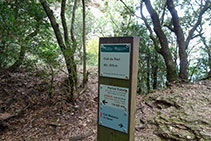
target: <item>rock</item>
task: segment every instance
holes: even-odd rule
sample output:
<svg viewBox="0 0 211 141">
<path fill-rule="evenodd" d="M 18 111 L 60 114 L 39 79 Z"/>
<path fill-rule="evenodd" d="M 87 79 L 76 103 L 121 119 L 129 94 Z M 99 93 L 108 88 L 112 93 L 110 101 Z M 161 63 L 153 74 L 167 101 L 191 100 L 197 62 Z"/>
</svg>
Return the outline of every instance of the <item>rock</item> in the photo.
<svg viewBox="0 0 211 141">
<path fill-rule="evenodd" d="M 173 88 L 160 91 L 150 94 L 145 98 L 147 101 L 155 105 L 156 105 L 156 114 L 152 115 L 147 121 L 151 126 L 153 125 L 157 128 L 153 130 L 160 138 L 170 140 L 211 140 L 211 94 L 208 88 L 206 87 L 210 87 L 211 82 L 210 80 L 208 85 L 204 83 L 199 85 L 197 84 L 186 84 L 181 87 L 176 86 Z M 174 91 L 170 90 L 174 88 Z"/>
</svg>

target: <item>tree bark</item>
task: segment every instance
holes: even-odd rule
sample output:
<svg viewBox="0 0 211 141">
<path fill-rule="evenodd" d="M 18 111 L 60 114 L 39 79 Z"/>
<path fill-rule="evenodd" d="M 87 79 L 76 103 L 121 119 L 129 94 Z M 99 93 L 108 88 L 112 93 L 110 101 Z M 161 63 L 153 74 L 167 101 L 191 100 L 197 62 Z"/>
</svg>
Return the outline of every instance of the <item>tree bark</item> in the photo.
<svg viewBox="0 0 211 141">
<path fill-rule="evenodd" d="M 177 37 L 177 41 L 179 46 L 180 65 L 180 71 L 179 76 L 181 79 L 188 80 L 188 74 L 187 69 L 188 71 L 188 65 L 186 49 L 185 39 L 184 34 L 180 26 L 179 19 L 178 15 L 172 0 L 167 0 L 167 7 L 171 14 L 175 33 Z"/>
<path fill-rule="evenodd" d="M 5 40 L 1 40 L 0 43 L 1 44 L 0 49 L 0 69 L 3 69 L 4 65 L 3 67 L 3 64 L 4 53 L 6 45 L 6 41 Z"/>
<path fill-rule="evenodd" d="M 150 15 L 153 23 L 154 30 L 159 40 L 161 47 L 160 52 L 159 52 L 163 57 L 165 61 L 167 72 L 167 79 L 169 82 L 173 82 L 173 81 L 177 80 L 176 65 L 173 60 L 168 44 L 168 41 L 165 34 L 164 33 L 161 27 L 160 21 L 158 15 L 153 8 L 151 4 L 150 0 L 143 0 Z"/>
<path fill-rule="evenodd" d="M 146 56 L 147 64 L 147 93 L 151 92 L 150 91 L 150 56 L 151 56 L 149 48 L 147 50 L 147 58 Z"/>
<path fill-rule="evenodd" d="M 73 48 L 75 52 L 75 50 L 77 45 L 77 42 L 74 35 L 74 29 L 75 17 L 75 13 L 77 6 L 77 1 L 79 0 L 75 0 L 74 3 L 72 14 L 71 28 L 70 30 L 71 38 L 73 44 Z"/>
<path fill-rule="evenodd" d="M 152 69 L 153 81 L 153 89 L 157 89 L 157 81 L 158 67 L 158 53 L 156 52 L 154 52 L 154 60 L 152 65 Z"/>
<path fill-rule="evenodd" d="M 77 82 L 78 84 L 77 79 L 77 68 L 76 64 L 74 60 L 74 54 L 77 46 L 77 42 L 74 35 L 74 30 L 75 18 L 75 14 L 77 7 L 77 1 L 79 0 L 75 0 L 74 3 L 72 14 L 72 18 L 70 31 L 72 43 L 72 47 L 71 52 L 70 51 L 72 57 L 70 58 L 74 61 L 72 61 L 72 65 L 73 77 L 75 81 L 75 88 L 77 88 Z"/>
<path fill-rule="evenodd" d="M 69 47 L 70 47 L 69 44 L 69 38 L 67 25 L 65 16 L 66 4 L 66 0 L 62 0 L 61 5 L 61 15 L 60 13 L 63 28 L 64 32 L 64 37 L 66 46 Z"/>
<path fill-rule="evenodd" d="M 86 58 L 87 60 L 86 55 L 87 57 L 86 52 L 86 11 L 85 7 L 86 9 L 85 4 L 85 0 L 82 0 L 83 10 L 83 34 L 82 32 L 83 36 L 83 85 L 84 89 L 87 83 L 88 79 L 87 77 L 89 76 L 87 76 L 86 67 Z"/>
<path fill-rule="evenodd" d="M 208 65 L 209 69 L 208 76 L 211 76 L 211 41 L 207 44 L 205 37 L 202 36 L 202 34 L 200 34 L 201 39 L 206 49 L 206 53 L 208 54 Z"/>
</svg>

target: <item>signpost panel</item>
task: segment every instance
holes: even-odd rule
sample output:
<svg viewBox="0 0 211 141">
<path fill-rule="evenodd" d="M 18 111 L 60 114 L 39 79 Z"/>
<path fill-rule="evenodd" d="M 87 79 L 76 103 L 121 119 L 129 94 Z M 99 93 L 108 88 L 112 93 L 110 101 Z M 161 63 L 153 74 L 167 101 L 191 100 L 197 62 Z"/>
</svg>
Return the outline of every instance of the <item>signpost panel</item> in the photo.
<svg viewBox="0 0 211 141">
<path fill-rule="evenodd" d="M 97 141 L 132 141 L 134 140 L 135 124 L 136 98 L 137 82 L 138 62 L 138 58 L 139 38 L 135 37 L 114 37 L 110 38 L 100 38 L 99 53 L 99 71 L 98 98 L 98 130 Z"/>
</svg>

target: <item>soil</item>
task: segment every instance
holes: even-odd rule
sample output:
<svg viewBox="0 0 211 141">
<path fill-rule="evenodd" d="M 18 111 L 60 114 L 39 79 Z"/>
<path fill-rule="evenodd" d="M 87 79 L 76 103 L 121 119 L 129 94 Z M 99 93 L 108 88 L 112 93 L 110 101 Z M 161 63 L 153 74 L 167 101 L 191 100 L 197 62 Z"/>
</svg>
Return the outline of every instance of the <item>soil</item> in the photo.
<svg viewBox="0 0 211 141">
<path fill-rule="evenodd" d="M 91 135 L 82 139 L 85 141 L 96 141 L 97 131 L 97 113 L 98 91 L 98 83 L 97 68 L 91 67 L 87 69 L 90 72 L 87 90 L 78 98 L 74 104 L 68 102 L 67 93 L 64 86 L 64 83 L 67 76 L 63 73 L 57 74 L 53 84 L 54 88 L 53 91 L 50 90 L 51 85 L 50 80 L 41 76 L 36 73 L 21 72 L 0 74 L 0 140 L 31 140 L 29 141 L 37 140 L 58 140 L 67 141 L 72 137 L 84 135 L 91 133 Z M 164 136 L 158 129 L 163 129 L 157 125 L 160 120 L 155 120 L 158 114 L 157 113 L 163 109 L 162 106 L 167 106 L 167 109 L 176 105 L 169 103 L 162 105 L 162 103 L 157 103 L 163 94 L 169 94 L 180 92 L 181 93 L 188 92 L 193 86 L 199 92 L 201 88 L 203 94 L 211 95 L 211 81 L 203 81 L 196 84 L 187 84 L 175 86 L 172 88 L 162 90 L 158 90 L 146 96 L 141 95 L 137 95 L 136 129 L 136 141 L 143 140 L 159 140 L 163 139 L 166 140 L 173 139 L 168 136 Z M 196 138 L 191 136 L 192 140 L 198 139 Z M 207 97 L 208 104 L 211 104 L 209 100 Z M 178 89 L 182 87 L 184 91 Z M 48 95 L 52 91 L 52 96 Z M 207 129 L 211 129 L 208 124 Z M 185 136 L 189 139 L 189 134 Z"/>
</svg>

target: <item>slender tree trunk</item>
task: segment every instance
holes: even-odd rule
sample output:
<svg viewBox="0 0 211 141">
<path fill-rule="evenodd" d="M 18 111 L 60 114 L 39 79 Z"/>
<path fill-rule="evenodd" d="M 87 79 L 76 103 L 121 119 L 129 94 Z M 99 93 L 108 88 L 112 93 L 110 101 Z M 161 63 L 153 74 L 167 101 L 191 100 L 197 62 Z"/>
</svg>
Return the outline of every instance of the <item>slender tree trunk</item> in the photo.
<svg viewBox="0 0 211 141">
<path fill-rule="evenodd" d="M 72 14 L 72 18 L 70 31 L 72 43 L 71 55 L 72 65 L 73 76 L 75 88 L 77 89 L 78 80 L 77 79 L 77 66 L 75 62 L 74 55 L 75 52 L 77 47 L 77 43 L 76 39 L 74 35 L 74 29 L 75 19 L 75 15 L 77 7 L 77 4 L 78 0 L 75 0 L 74 3 Z"/>
<path fill-rule="evenodd" d="M 4 52 L 6 45 L 6 41 L 4 40 L 3 39 L 0 43 L 1 44 L 0 49 L 0 69 L 3 69 L 4 65 L 3 67 L 3 57 L 4 59 L 3 55 L 4 57 Z"/>
<path fill-rule="evenodd" d="M 211 76 L 211 39 L 209 43 L 207 43 L 205 37 L 202 36 L 202 34 L 200 34 L 201 39 L 206 49 L 206 53 L 208 54 L 208 67 L 209 69 L 208 76 Z"/>
<path fill-rule="evenodd" d="M 88 79 L 87 76 L 88 78 L 87 74 L 86 67 L 86 58 L 87 60 L 86 55 L 86 13 L 85 9 L 86 11 L 85 6 L 85 0 L 82 0 L 83 10 L 83 34 L 82 32 L 83 36 L 83 87 L 85 87 L 87 83 Z"/>
<path fill-rule="evenodd" d="M 211 46 L 209 46 L 208 51 L 208 62 L 209 70 L 208 75 L 211 76 Z"/>
<path fill-rule="evenodd" d="M 158 66 L 158 53 L 156 52 L 154 52 L 154 60 L 152 64 L 152 68 L 153 82 L 153 89 L 157 89 L 157 80 Z"/>
<path fill-rule="evenodd" d="M 151 56 L 149 48 L 147 48 L 147 58 L 146 56 L 147 62 L 147 93 L 151 92 L 150 91 L 150 54 Z"/>
</svg>

